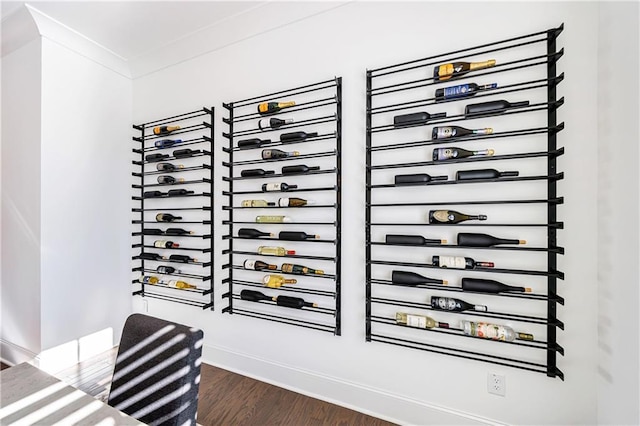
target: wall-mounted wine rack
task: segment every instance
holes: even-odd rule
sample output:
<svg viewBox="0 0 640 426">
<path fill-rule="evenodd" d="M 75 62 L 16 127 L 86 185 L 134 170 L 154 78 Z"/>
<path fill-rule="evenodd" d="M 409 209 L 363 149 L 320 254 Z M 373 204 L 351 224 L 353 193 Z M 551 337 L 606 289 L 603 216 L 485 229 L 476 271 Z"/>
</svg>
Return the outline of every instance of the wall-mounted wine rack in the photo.
<svg viewBox="0 0 640 426">
<path fill-rule="evenodd" d="M 194 111 L 133 126 L 141 134 L 132 138 L 137 145 L 132 151 L 141 158 L 132 162 L 138 169 L 131 174 L 140 181 L 132 187 L 140 192 L 131 198 L 139 204 L 131 210 L 136 217 L 131 223 L 141 226 L 139 231 L 133 232 L 134 266 L 132 270 L 135 274 L 133 295 L 170 301 L 213 310 L 214 306 L 212 276 L 213 223 L 214 217 L 212 208 L 214 107 Z M 180 128 L 167 132 L 155 133 L 154 129 L 168 126 Z M 171 215 L 170 221 L 166 221 L 166 215 Z"/>
<path fill-rule="evenodd" d="M 223 150 L 228 156 L 228 161 L 222 163 L 229 173 L 223 179 L 229 186 L 223 194 L 229 201 L 223 208 L 229 216 L 222 223 L 228 225 L 228 234 L 222 238 L 228 241 L 228 248 L 221 252 L 230 260 L 222 267 L 229 272 L 222 284 L 229 288 L 222 297 L 229 300 L 223 312 L 340 334 L 341 212 L 341 77 L 330 80 L 223 104 L 229 115 L 223 119 L 230 129 L 222 135 L 230 142 Z M 283 271 L 288 263 L 318 270 L 324 273 L 296 273 Z M 296 104 L 269 111 L 259 111 L 259 105 L 292 102 Z M 288 166 L 305 166 L 313 169 L 305 172 L 289 174 Z M 282 232 L 304 233 L 312 237 L 296 241 Z M 247 169 L 267 172 L 262 175 L 247 176 Z M 281 279 L 298 281 L 281 285 Z M 254 230 L 267 236 L 251 235 Z M 279 152 L 282 158 L 269 157 Z M 290 203 L 305 203 L 309 204 L 296 206 Z M 265 270 L 264 263 L 273 268 Z"/>
<path fill-rule="evenodd" d="M 557 292 L 557 281 L 565 276 L 557 267 L 558 256 L 565 250 L 557 244 L 557 232 L 564 225 L 557 217 L 557 209 L 565 201 L 557 192 L 557 184 L 564 176 L 556 168 L 556 160 L 565 150 L 557 147 L 557 135 L 565 125 L 557 122 L 557 110 L 565 100 L 557 98 L 556 89 L 565 76 L 557 73 L 556 64 L 564 52 L 556 48 L 556 40 L 562 27 L 367 71 L 366 152 L 366 340 L 539 372 L 565 380 L 557 364 L 557 355 L 565 352 L 557 342 L 557 328 L 564 329 L 564 324 L 557 316 L 557 305 L 565 302 Z M 508 326 L 517 332 L 528 333 L 511 341 L 487 339 L 465 333 L 461 320 Z M 497 237 L 517 239 L 524 233 L 533 244 L 479 247 L 457 244 L 457 232 L 487 233 Z M 461 286 L 462 278 L 474 280 L 489 279 L 513 286 L 532 287 L 532 292 L 471 292 Z M 443 268 L 435 265 L 434 256 L 470 257 L 476 261 L 495 260 L 495 269 L 487 265 L 470 269 Z M 471 215 L 487 214 L 487 221 L 468 220 L 460 223 L 429 223 L 429 210 L 452 210 Z M 475 153 L 488 144 L 496 146 L 491 155 L 463 157 L 433 160 L 431 148 L 462 148 Z M 463 180 L 457 178 L 457 171 L 484 169 L 494 167 L 500 171 L 520 171 L 517 176 Z M 459 298 L 470 304 L 487 306 L 487 310 L 444 310 L 430 299 L 434 297 Z M 478 113 L 466 105 L 505 100 L 511 103 L 528 100 L 528 104 Z M 443 127 L 492 128 L 491 132 L 449 137 Z M 420 236 L 429 239 L 418 246 L 387 238 L 392 234 Z M 480 62 L 495 59 L 496 63 L 473 69 L 443 66 L 449 63 Z M 394 174 L 421 174 L 423 182 L 409 185 L 396 181 Z M 421 323 L 415 316 L 410 322 L 396 316 L 397 312 L 432 318 L 436 324 Z M 419 277 L 413 284 L 395 270 L 432 278 L 430 282 Z M 411 116 L 416 120 L 395 123 L 396 117 L 426 111 L 427 116 Z M 469 83 L 480 84 L 480 90 L 470 91 L 448 89 Z M 453 237 L 454 244 L 437 241 Z"/>
</svg>

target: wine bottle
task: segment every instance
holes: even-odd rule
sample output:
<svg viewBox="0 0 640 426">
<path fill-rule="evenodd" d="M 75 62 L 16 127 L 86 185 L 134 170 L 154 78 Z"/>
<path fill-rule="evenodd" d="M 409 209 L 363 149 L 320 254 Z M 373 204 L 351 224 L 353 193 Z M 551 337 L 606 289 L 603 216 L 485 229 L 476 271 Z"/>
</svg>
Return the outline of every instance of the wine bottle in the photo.
<svg viewBox="0 0 640 426">
<path fill-rule="evenodd" d="M 432 256 L 432 265 L 437 266 L 442 268 L 465 269 L 491 268 L 495 266 L 493 262 L 480 262 L 468 257 L 454 256 Z"/>
<path fill-rule="evenodd" d="M 260 292 L 251 290 L 246 290 L 246 289 L 241 291 L 240 296 L 242 300 L 252 301 L 253 302 L 257 302 L 262 300 L 266 300 L 275 301 L 274 297 L 267 296 Z"/>
<path fill-rule="evenodd" d="M 313 205 L 314 203 L 315 202 L 299 198 L 295 198 L 291 197 L 293 198 L 279 198 L 278 202 L 278 206 L 283 207 L 300 207 L 308 205 Z"/>
<path fill-rule="evenodd" d="M 500 172 L 494 169 L 479 169 L 477 170 L 470 170 L 458 171 L 456 174 L 456 180 L 469 180 L 490 179 L 494 179 L 502 177 L 515 177 L 519 175 L 519 171 L 510 171 Z"/>
<path fill-rule="evenodd" d="M 310 172 L 311 171 L 318 170 L 321 168 L 318 166 L 311 166 L 311 167 L 304 165 L 296 165 L 292 166 L 286 166 L 282 167 L 282 174 L 285 175 L 301 174 Z"/>
<path fill-rule="evenodd" d="M 184 168 L 184 165 L 176 165 L 169 163 L 158 163 L 155 168 L 159 171 L 170 171 Z"/>
<path fill-rule="evenodd" d="M 255 218 L 256 223 L 291 223 L 293 222 L 291 218 L 287 216 L 279 215 L 260 215 Z"/>
<path fill-rule="evenodd" d="M 254 260 L 248 259 L 244 261 L 243 266 L 245 269 L 254 270 L 275 270 L 277 269 L 277 265 L 272 265 L 265 262 L 258 260 Z"/>
<path fill-rule="evenodd" d="M 469 129 L 458 126 L 445 126 L 443 127 L 434 127 L 432 130 L 432 139 L 442 139 L 455 138 L 464 136 L 469 135 L 487 135 L 493 133 L 493 128 Z"/>
<path fill-rule="evenodd" d="M 483 233 L 458 233 L 457 240 L 458 245 L 462 246 L 479 247 L 490 247 L 505 244 L 515 245 L 522 244 L 526 244 L 526 240 L 510 239 L 499 238 Z"/>
<path fill-rule="evenodd" d="M 197 258 L 192 258 L 186 255 L 173 254 L 169 256 L 169 260 L 181 262 L 186 263 L 197 262 Z"/>
<path fill-rule="evenodd" d="M 276 173 L 272 170 L 266 171 L 262 169 L 247 169 L 241 171 L 241 176 L 244 177 L 250 177 L 263 176 L 271 174 L 272 174 Z"/>
<path fill-rule="evenodd" d="M 260 103 L 257 107 L 258 113 L 261 115 L 266 115 L 276 113 L 284 108 L 295 106 L 295 101 L 289 101 L 287 102 L 268 102 Z"/>
<path fill-rule="evenodd" d="M 500 341 L 514 341 L 515 339 L 526 340 L 530 341 L 534 339 L 533 335 L 526 333 L 515 332 L 511 327 L 481 322 L 476 322 L 464 320 L 460 322 L 460 327 L 465 335 Z"/>
<path fill-rule="evenodd" d="M 308 239 L 319 239 L 320 237 L 319 235 L 307 234 L 305 232 L 289 231 L 282 231 L 278 234 L 278 238 L 281 240 L 302 241 Z"/>
<path fill-rule="evenodd" d="M 468 150 L 462 148 L 454 147 L 448 147 L 446 148 L 437 148 L 433 150 L 432 157 L 433 161 L 443 161 L 452 159 L 465 158 L 475 156 L 493 156 L 495 152 L 493 149 L 487 149 L 474 151 Z"/>
<path fill-rule="evenodd" d="M 430 224 L 437 224 L 442 223 L 451 224 L 455 224 L 470 220 L 486 220 L 488 216 L 484 215 L 469 215 L 461 213 L 457 211 L 449 210 L 430 210 L 428 214 L 428 220 Z"/>
<path fill-rule="evenodd" d="M 291 119 L 266 118 L 259 120 L 258 126 L 260 130 L 265 131 L 276 129 L 284 125 L 289 124 L 293 124 L 295 120 Z"/>
<path fill-rule="evenodd" d="M 145 235 L 163 235 L 164 233 L 165 232 L 160 229 L 150 228 L 146 228 L 142 230 L 142 234 Z"/>
<path fill-rule="evenodd" d="M 155 147 L 160 149 L 172 147 L 173 145 L 184 142 L 180 139 L 170 140 L 172 139 L 161 139 L 163 140 L 158 140 L 153 143 Z"/>
<path fill-rule="evenodd" d="M 240 228 L 238 231 L 238 235 L 239 237 L 250 238 L 254 238 L 266 236 L 267 237 L 274 237 L 275 235 L 276 234 L 266 232 L 262 232 L 258 230 L 250 228 Z"/>
<path fill-rule="evenodd" d="M 238 141 L 238 145 L 237 143 L 238 148 L 243 149 L 256 148 L 262 145 L 263 144 L 271 143 L 271 139 L 267 139 L 251 138 L 252 139 L 247 139 Z"/>
<path fill-rule="evenodd" d="M 496 100 L 492 101 L 474 104 L 470 104 L 465 107 L 465 115 L 472 115 L 477 116 L 477 115 L 500 114 L 504 112 L 509 109 L 523 107 L 529 105 L 529 101 L 525 101 L 517 102 L 512 103 L 505 100 Z"/>
<path fill-rule="evenodd" d="M 156 284 L 160 281 L 159 280 L 157 277 L 153 276 L 142 276 L 137 280 L 140 282 L 146 284 Z"/>
<path fill-rule="evenodd" d="M 303 131 L 298 131 L 296 132 L 284 133 L 280 135 L 280 141 L 283 142 L 288 142 L 307 139 L 308 138 L 317 137 L 319 133 L 315 132 L 307 133 Z"/>
<path fill-rule="evenodd" d="M 171 280 L 167 282 L 167 286 L 182 289 L 195 289 L 198 288 L 194 285 L 185 282 L 180 280 Z"/>
<path fill-rule="evenodd" d="M 428 316 L 413 314 L 409 314 L 402 312 L 396 312 L 396 323 L 412 327 L 429 329 L 430 328 L 449 328 L 449 325 L 447 323 L 437 322 L 432 318 Z"/>
<path fill-rule="evenodd" d="M 410 174 L 406 175 L 396 175 L 394 178 L 395 185 L 419 185 L 433 181 L 440 181 L 449 179 L 447 176 L 431 176 L 427 174 Z"/>
<path fill-rule="evenodd" d="M 273 288 L 278 288 L 285 284 L 296 284 L 298 280 L 294 279 L 286 279 L 281 275 L 272 274 L 270 275 L 265 275 L 262 280 L 263 284 L 268 287 Z"/>
<path fill-rule="evenodd" d="M 290 185 L 286 183 L 269 183 L 267 184 L 263 184 L 262 187 L 262 191 L 265 192 L 271 192 L 280 191 L 284 192 L 289 191 L 289 190 L 298 188 L 298 186 L 296 185 Z"/>
<path fill-rule="evenodd" d="M 148 162 L 156 162 L 169 158 L 169 154 L 155 153 L 154 154 L 150 154 L 145 156 L 145 160 Z"/>
<path fill-rule="evenodd" d="M 172 132 L 180 129 L 180 126 L 176 125 L 177 126 L 157 126 L 153 128 L 153 133 L 156 135 L 166 135 L 171 133 Z"/>
<path fill-rule="evenodd" d="M 261 255 L 284 256 L 289 255 L 295 255 L 295 250 L 287 250 L 283 247 L 263 246 L 258 246 L 258 253 Z"/>
<path fill-rule="evenodd" d="M 156 272 L 157 272 L 161 274 L 169 274 L 180 273 L 180 270 L 177 269 L 171 266 L 162 265 L 157 267 Z"/>
<path fill-rule="evenodd" d="M 441 310 L 462 312 L 467 310 L 482 311 L 487 311 L 487 306 L 483 305 L 474 305 L 459 299 L 454 298 L 431 296 L 431 307 L 436 310 Z"/>
<path fill-rule="evenodd" d="M 437 89 L 435 92 L 435 96 L 436 102 L 451 99 L 461 98 L 473 96 L 481 91 L 493 89 L 497 88 L 497 83 L 483 85 L 479 85 L 475 83 L 469 83 Z"/>
<path fill-rule="evenodd" d="M 436 284 L 447 285 L 449 281 L 437 279 L 425 277 L 419 274 L 411 272 L 394 270 L 392 273 L 392 277 L 391 281 L 394 283 L 401 284 L 415 285 L 424 284 L 429 284 L 427 283 Z"/>
<path fill-rule="evenodd" d="M 436 113 L 432 114 L 425 112 L 416 112 L 418 113 L 413 113 L 394 116 L 394 127 L 398 128 L 399 127 L 408 126 L 425 123 L 430 120 L 435 119 L 442 118 L 446 117 L 446 113 Z"/>
<path fill-rule="evenodd" d="M 283 296 L 277 296 L 276 301 L 277 305 L 280 306 L 297 309 L 301 309 L 304 307 L 317 307 L 317 304 L 305 301 L 304 299 L 296 297 L 287 296 L 281 295 Z"/>
<path fill-rule="evenodd" d="M 156 221 L 159 222 L 172 222 L 176 220 L 182 219 L 182 217 L 171 215 L 173 214 L 165 213 L 158 213 L 156 216 Z"/>
<path fill-rule="evenodd" d="M 388 244 L 417 246 L 446 244 L 448 240 L 432 239 L 427 239 L 421 236 L 417 235 L 401 235 L 389 234 L 385 236 L 385 242 Z"/>
<path fill-rule="evenodd" d="M 202 152 L 201 150 L 183 149 L 179 149 L 181 150 L 173 150 L 172 155 L 176 158 L 184 158 L 191 157 Z"/>
<path fill-rule="evenodd" d="M 170 189 L 167 194 L 169 197 L 184 196 L 191 194 L 195 193 L 194 192 L 193 190 L 179 189 Z"/>
<path fill-rule="evenodd" d="M 456 62 L 443 64 L 435 67 L 434 66 L 433 79 L 442 81 L 458 77 L 470 71 L 493 67 L 497 62 L 492 59 L 481 62 Z"/>
<path fill-rule="evenodd" d="M 158 184 L 164 185 L 167 184 L 183 183 L 185 180 L 184 178 L 177 178 L 177 179 L 171 176 L 165 175 L 160 175 L 162 176 L 158 176 L 157 180 Z"/>
<path fill-rule="evenodd" d="M 189 235 L 194 234 L 194 231 L 188 231 L 181 228 L 167 228 L 165 232 L 166 235 Z"/>
<path fill-rule="evenodd" d="M 164 240 L 158 240 L 154 241 L 154 247 L 161 248 L 177 248 L 180 246 L 179 243 L 176 243 L 172 241 Z"/>
<path fill-rule="evenodd" d="M 275 206 L 275 203 L 266 201 L 266 200 L 253 199 L 251 200 L 244 200 L 241 202 L 241 206 L 244 207 L 266 207 Z"/>
<path fill-rule="evenodd" d="M 147 260 L 156 260 L 154 261 L 166 260 L 166 257 L 160 255 L 156 253 L 145 252 L 141 252 L 143 253 L 140 253 L 139 258 Z"/>
<path fill-rule="evenodd" d="M 292 157 L 300 155 L 299 151 L 286 152 L 278 149 L 265 149 L 267 150 L 262 150 L 262 154 L 261 152 L 262 159 L 272 159 L 285 158 Z"/>
<path fill-rule="evenodd" d="M 296 264 L 284 263 L 281 266 L 281 271 L 286 273 L 297 274 L 303 275 L 306 274 L 325 275 L 323 270 L 314 269 L 304 266 Z"/>
<path fill-rule="evenodd" d="M 495 294 L 505 292 L 531 292 L 533 289 L 527 287 L 513 286 L 507 285 L 494 280 L 486 279 L 466 278 L 462 278 L 462 290 L 472 292 L 493 293 Z"/>
<path fill-rule="evenodd" d="M 143 194 L 143 198 L 157 198 L 162 197 L 167 194 L 160 191 L 145 191 Z"/>
</svg>

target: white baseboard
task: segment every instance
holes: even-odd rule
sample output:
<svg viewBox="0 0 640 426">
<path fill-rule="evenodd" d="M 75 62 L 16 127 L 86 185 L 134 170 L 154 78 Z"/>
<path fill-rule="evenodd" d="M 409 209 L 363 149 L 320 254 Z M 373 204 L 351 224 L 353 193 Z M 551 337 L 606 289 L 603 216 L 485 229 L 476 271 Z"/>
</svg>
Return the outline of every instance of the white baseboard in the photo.
<svg viewBox="0 0 640 426">
<path fill-rule="evenodd" d="M 204 345 L 203 350 L 203 362 L 286 389 L 398 424 L 409 425 L 461 425 L 496 425 L 500 423 L 493 420 L 415 400 L 378 389 L 351 382 L 335 377 L 328 376 L 263 359 L 222 347 Z"/>
<path fill-rule="evenodd" d="M 39 355 L 25 348 L 0 338 L 0 360 L 4 363 L 11 366 L 24 362 L 32 361 Z"/>
</svg>

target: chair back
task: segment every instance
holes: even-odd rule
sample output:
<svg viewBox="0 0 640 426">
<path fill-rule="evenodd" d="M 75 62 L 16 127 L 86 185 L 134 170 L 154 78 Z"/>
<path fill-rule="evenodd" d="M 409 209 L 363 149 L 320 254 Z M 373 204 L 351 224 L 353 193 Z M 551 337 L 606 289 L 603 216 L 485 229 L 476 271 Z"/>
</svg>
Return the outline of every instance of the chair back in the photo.
<svg viewBox="0 0 640 426">
<path fill-rule="evenodd" d="M 134 314 L 129 316 L 125 323 L 116 360 L 111 388 L 109 393 L 108 404 L 149 425 L 173 425 L 196 424 L 196 419 L 203 335 L 201 330 L 142 314 Z"/>
</svg>

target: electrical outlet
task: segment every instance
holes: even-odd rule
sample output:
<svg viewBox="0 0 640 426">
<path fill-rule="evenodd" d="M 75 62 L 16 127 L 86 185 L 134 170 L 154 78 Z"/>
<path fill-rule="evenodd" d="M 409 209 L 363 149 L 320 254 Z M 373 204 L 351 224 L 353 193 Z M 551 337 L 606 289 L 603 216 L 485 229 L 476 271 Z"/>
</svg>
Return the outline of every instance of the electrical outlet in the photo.
<svg viewBox="0 0 640 426">
<path fill-rule="evenodd" d="M 501 396 L 505 396 L 506 392 L 506 376 L 492 373 L 488 373 L 487 380 L 487 389 L 488 393 L 489 393 Z"/>
</svg>

